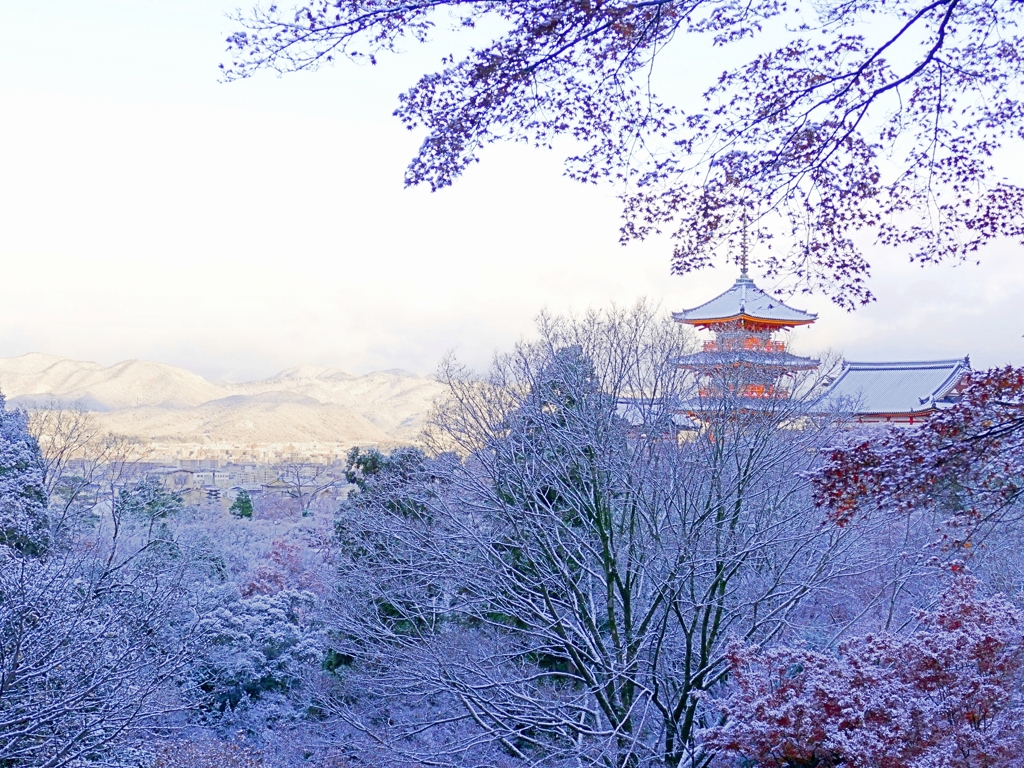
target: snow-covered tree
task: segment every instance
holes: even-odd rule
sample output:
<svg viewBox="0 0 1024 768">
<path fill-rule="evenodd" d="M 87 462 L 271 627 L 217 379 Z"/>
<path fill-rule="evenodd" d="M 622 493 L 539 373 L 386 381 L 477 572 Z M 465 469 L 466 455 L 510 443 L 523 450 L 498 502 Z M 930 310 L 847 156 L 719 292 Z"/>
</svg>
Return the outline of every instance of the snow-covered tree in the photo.
<svg viewBox="0 0 1024 768">
<path fill-rule="evenodd" d="M 1024 614 L 1002 597 L 980 598 L 975 578 L 961 575 L 948 589 L 936 609 L 921 616 L 918 630 L 903 637 L 884 633 L 860 637 L 841 644 L 837 653 L 784 646 L 763 650 L 747 645 L 733 646 L 730 656 L 732 695 L 722 703 L 726 724 L 710 730 L 704 745 L 715 754 L 714 766 L 769 768 L 1010 768 L 1024 761 L 1024 696 Z"/>
<path fill-rule="evenodd" d="M 44 484 L 44 467 L 37 442 L 28 431 L 27 417 L 23 412 L 6 410 L 4 397 L 0 393 L 0 547 L 9 547 L 28 554 L 41 554 L 48 546 L 48 523 L 46 515 L 47 499 Z"/>
<path fill-rule="evenodd" d="M 841 575 L 847 531 L 822 524 L 803 474 L 827 440 L 828 423 L 815 421 L 799 398 L 770 400 L 755 409 L 703 403 L 694 430 L 681 432 L 678 417 L 692 403 L 690 385 L 675 363 L 686 339 L 643 307 L 635 311 L 594 314 L 574 322 L 542 322 L 542 340 L 499 360 L 486 379 L 449 367 L 450 400 L 438 413 L 432 438 L 439 465 L 422 461 L 410 476 L 404 501 L 391 488 L 343 519 L 346 555 L 333 621 L 342 699 L 362 702 L 352 707 L 326 701 L 321 705 L 395 752 L 444 764 L 680 765 L 701 759 L 695 735 L 706 717 L 705 695 L 727 675 L 726 639 L 733 634 L 761 642 L 788 633 L 802 600 Z M 461 462 L 445 458 L 447 448 L 461 453 Z"/>
<path fill-rule="evenodd" d="M 178 708 L 176 682 L 203 638 L 195 632 L 196 613 L 202 609 L 199 586 L 209 569 L 205 552 L 176 539 L 167 522 L 181 507 L 164 503 L 150 487 L 123 489 L 109 513 L 96 519 L 65 517 L 59 536 L 46 536 L 45 460 L 28 432 L 24 414 L 0 411 L 0 512 L 7 525 L 0 549 L 0 765 L 57 768 L 90 762 L 105 765 L 128 764 L 133 758 L 127 747 L 140 733 Z"/>
<path fill-rule="evenodd" d="M 312 593 L 295 590 L 284 590 L 271 595 L 257 594 L 244 598 L 236 589 L 201 621 L 200 628 L 207 642 L 193 671 L 200 694 L 199 704 L 206 712 L 222 712 L 284 697 L 301 686 L 306 666 L 318 667 L 324 657 L 321 635 L 314 620 L 315 597 Z"/>
<path fill-rule="evenodd" d="M 143 727 L 152 726 L 174 708 L 172 680 L 182 671 L 189 634 L 182 585 L 174 583 L 174 569 L 147 576 L 122 570 L 114 580 L 101 561 L 78 552 L 51 553 L 45 558 L 32 558 L 7 551 L 0 564 L 0 765 L 55 768 L 78 765 L 87 758 L 116 766 L 119 754 Z"/>
</svg>

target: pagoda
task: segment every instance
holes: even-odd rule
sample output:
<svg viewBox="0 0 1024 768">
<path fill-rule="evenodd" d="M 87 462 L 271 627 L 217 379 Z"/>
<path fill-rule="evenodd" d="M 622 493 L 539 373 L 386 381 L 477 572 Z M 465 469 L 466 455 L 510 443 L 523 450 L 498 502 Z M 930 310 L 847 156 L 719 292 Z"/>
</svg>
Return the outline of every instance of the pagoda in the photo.
<svg viewBox="0 0 1024 768">
<path fill-rule="evenodd" d="M 675 321 L 713 332 L 715 339 L 705 341 L 701 352 L 682 356 L 678 361 L 679 367 L 694 373 L 701 399 L 712 398 L 737 397 L 753 405 L 758 401 L 789 398 L 792 387 L 792 378 L 796 372 L 817 369 L 818 360 L 792 355 L 787 351 L 785 342 L 774 338 L 777 333 L 814 322 L 818 315 L 790 307 L 758 288 L 747 274 L 747 250 L 744 238 L 741 260 L 741 274 L 732 287 L 720 295 L 697 307 L 673 313 Z"/>
</svg>

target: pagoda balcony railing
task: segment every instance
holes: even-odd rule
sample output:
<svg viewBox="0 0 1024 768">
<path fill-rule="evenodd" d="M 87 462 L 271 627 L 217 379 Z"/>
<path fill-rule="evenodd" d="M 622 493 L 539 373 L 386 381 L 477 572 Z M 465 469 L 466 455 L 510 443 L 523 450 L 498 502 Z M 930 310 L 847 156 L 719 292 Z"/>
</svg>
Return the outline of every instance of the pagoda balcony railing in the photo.
<svg viewBox="0 0 1024 768">
<path fill-rule="evenodd" d="M 771 353 L 782 353 L 786 351 L 784 342 L 766 340 L 756 337 L 744 337 L 746 338 L 705 341 L 703 347 L 703 352 L 757 351 Z"/>
<path fill-rule="evenodd" d="M 728 386 L 728 394 L 724 394 L 721 387 L 698 387 L 698 393 L 700 398 L 712 398 L 737 397 L 747 399 L 773 399 L 778 400 L 790 398 L 790 390 L 771 385 L 749 384 L 737 387 Z"/>
</svg>

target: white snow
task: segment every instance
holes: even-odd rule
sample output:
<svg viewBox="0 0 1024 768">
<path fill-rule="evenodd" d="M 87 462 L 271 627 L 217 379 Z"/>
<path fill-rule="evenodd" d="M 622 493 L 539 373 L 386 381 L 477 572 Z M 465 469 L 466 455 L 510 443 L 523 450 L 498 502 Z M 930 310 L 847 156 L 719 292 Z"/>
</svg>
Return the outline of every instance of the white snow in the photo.
<svg viewBox="0 0 1024 768">
<path fill-rule="evenodd" d="M 210 442 L 276 443 L 317 441 L 347 443 L 414 440 L 432 404 L 445 390 L 440 382 L 404 372 L 377 372 L 358 377 L 336 368 L 307 365 L 295 367 L 268 379 L 237 384 L 211 381 L 184 369 L 151 361 L 131 360 L 108 366 L 39 354 L 0 359 L 0 389 L 12 406 L 45 407 L 52 402 L 64 404 L 78 403 L 98 413 L 103 425 L 113 432 L 166 442 Z"/>
</svg>

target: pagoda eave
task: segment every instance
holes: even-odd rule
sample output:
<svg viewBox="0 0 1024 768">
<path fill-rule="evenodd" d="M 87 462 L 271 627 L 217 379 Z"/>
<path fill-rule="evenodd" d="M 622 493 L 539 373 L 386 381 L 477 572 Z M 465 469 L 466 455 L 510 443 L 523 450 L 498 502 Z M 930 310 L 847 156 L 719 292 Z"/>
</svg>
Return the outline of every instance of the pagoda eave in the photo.
<svg viewBox="0 0 1024 768">
<path fill-rule="evenodd" d="M 718 327 L 731 325 L 754 331 L 766 331 L 787 330 L 795 326 L 806 325 L 815 322 L 815 317 L 797 320 L 793 319 L 779 320 L 753 316 L 743 313 L 725 317 L 687 317 L 687 312 L 675 312 L 672 316 L 676 321 L 708 330 L 714 330 Z"/>
</svg>

